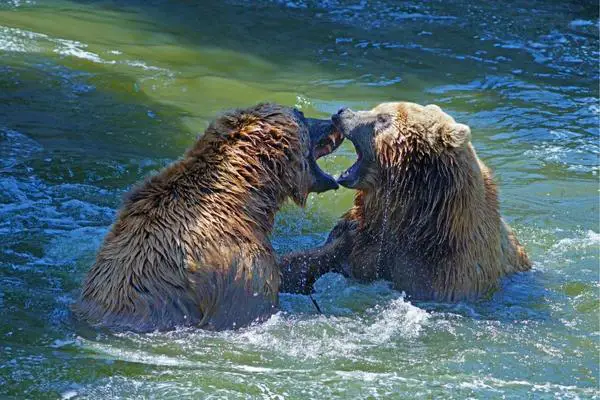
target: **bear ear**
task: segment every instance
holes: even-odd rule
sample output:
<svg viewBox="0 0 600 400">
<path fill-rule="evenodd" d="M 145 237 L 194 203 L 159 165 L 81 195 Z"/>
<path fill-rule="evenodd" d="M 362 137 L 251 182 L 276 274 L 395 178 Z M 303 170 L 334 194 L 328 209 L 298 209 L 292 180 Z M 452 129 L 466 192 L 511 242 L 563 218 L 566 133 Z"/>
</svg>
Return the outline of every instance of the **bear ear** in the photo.
<svg viewBox="0 0 600 400">
<path fill-rule="evenodd" d="M 443 140 L 445 144 L 449 147 L 460 147 L 471 141 L 471 132 L 469 126 L 464 124 L 456 123 L 452 123 L 444 129 Z"/>
</svg>

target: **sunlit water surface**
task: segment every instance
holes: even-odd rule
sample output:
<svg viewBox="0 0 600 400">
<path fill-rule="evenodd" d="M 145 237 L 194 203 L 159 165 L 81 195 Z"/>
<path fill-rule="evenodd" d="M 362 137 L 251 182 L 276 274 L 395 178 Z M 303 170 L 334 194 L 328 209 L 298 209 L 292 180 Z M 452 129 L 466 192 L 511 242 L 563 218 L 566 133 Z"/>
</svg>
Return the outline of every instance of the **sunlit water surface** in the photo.
<svg viewBox="0 0 600 400">
<path fill-rule="evenodd" d="M 0 1 L 0 397 L 53 398 L 230 398 L 598 398 L 600 336 L 598 186 L 599 161 L 598 11 L 596 2 L 534 1 L 495 2 L 475 1 L 225 1 Z M 494 169 L 501 189 L 502 211 L 526 246 L 534 263 L 533 271 L 507 279 L 493 298 L 474 303 L 451 304 L 411 303 L 383 282 L 362 286 L 330 273 L 318 282 L 315 297 L 325 315 L 319 315 L 307 296 L 282 295 L 282 311 L 263 324 L 234 332 L 209 333 L 193 329 L 144 335 L 97 332 L 73 323 L 68 309 L 128 187 L 180 156 L 215 115 L 224 109 L 271 100 L 303 109 L 309 116 L 326 117 L 343 105 L 363 109 L 386 99 L 438 104 L 473 129 L 473 141 L 481 158 Z M 317 245 L 352 201 L 351 190 L 312 196 L 305 211 L 288 205 L 278 217 L 273 242 L 280 252 Z M 356 156 L 348 143 L 322 163 L 334 175 L 348 167 Z"/>
</svg>

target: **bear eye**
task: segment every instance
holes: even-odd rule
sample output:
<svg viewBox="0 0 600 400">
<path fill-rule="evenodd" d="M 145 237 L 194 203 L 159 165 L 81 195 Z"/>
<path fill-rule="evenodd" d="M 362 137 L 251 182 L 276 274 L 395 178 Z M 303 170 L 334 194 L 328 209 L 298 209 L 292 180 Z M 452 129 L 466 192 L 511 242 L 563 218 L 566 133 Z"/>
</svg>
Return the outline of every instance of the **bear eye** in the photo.
<svg viewBox="0 0 600 400">
<path fill-rule="evenodd" d="M 382 127 L 387 127 L 391 122 L 391 115 L 387 114 L 381 114 L 377 115 L 377 124 Z"/>
</svg>

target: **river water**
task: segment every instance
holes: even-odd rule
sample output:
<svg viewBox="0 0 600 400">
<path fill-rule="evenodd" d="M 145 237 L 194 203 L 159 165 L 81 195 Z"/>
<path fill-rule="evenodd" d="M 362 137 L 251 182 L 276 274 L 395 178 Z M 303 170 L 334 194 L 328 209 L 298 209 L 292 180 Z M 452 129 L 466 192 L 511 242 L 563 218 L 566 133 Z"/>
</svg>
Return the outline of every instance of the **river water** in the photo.
<svg viewBox="0 0 600 400">
<path fill-rule="evenodd" d="M 598 189 L 599 156 L 598 13 L 596 1 L 380 1 L 304 0 L 278 1 L 38 1 L 0 0 L 0 398 L 273 398 L 599 398 L 600 306 L 599 260 L 600 240 Z M 330 273 L 317 283 L 315 298 L 325 314 L 318 314 L 308 296 L 282 295 L 282 311 L 263 324 L 233 332 L 210 333 L 192 329 L 167 333 L 110 335 L 74 325 L 68 310 L 124 195 L 134 183 L 179 157 L 219 111 L 267 100 L 296 106 L 312 117 L 326 117 L 343 105 L 363 109 L 391 99 L 437 104 L 473 130 L 473 142 L 481 158 L 494 170 L 500 187 L 502 212 L 526 246 L 534 263 L 532 272 L 509 278 L 491 299 L 461 304 L 411 303 L 383 281 L 364 286 Z M 273 241 L 279 252 L 317 245 L 352 201 L 353 192 L 343 189 L 310 198 L 305 211 L 289 205 L 278 216 Z M 349 166 L 356 156 L 347 142 L 338 152 L 322 161 L 323 168 L 336 175 Z"/>
</svg>

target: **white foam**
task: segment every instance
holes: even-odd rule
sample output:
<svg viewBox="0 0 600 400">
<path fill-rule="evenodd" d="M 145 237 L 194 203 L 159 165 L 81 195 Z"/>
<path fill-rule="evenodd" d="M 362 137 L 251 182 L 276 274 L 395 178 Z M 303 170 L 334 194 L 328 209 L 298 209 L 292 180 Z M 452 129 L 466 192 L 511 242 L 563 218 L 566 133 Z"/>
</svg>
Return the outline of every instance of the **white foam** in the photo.
<svg viewBox="0 0 600 400">
<path fill-rule="evenodd" d="M 77 397 L 78 394 L 79 393 L 73 390 L 67 390 L 61 394 L 61 399 L 64 400 L 69 400 L 74 398 Z"/>
<path fill-rule="evenodd" d="M 135 67 L 143 69 L 147 71 L 157 71 L 172 74 L 168 69 L 158 67 L 146 64 L 145 62 L 138 60 L 135 60 L 131 61 L 125 61 L 125 62 L 128 66 Z"/>
<path fill-rule="evenodd" d="M 552 248 L 559 251 L 572 250 L 582 250 L 582 249 L 594 246 L 600 246 L 600 233 L 595 232 L 592 230 L 587 230 L 582 236 L 573 238 L 564 238 L 558 241 Z"/>
<path fill-rule="evenodd" d="M 595 24 L 595 23 L 589 20 L 585 20 L 577 19 L 578 20 L 574 20 L 569 23 L 569 26 L 573 28 L 573 27 L 590 26 Z"/>
<path fill-rule="evenodd" d="M 238 332 L 226 334 L 228 339 L 240 345 L 254 347 L 264 350 L 273 351 L 302 359 L 326 357 L 331 358 L 353 358 L 360 357 L 361 352 L 375 346 L 394 346 L 395 342 L 416 338 L 420 335 L 430 316 L 425 311 L 411 304 L 400 297 L 383 306 L 377 306 L 367 311 L 365 315 L 359 313 L 349 316 L 334 316 L 316 315 L 309 318 L 289 317 L 282 313 L 276 314 L 264 323 Z"/>
<path fill-rule="evenodd" d="M 484 381 L 480 379 L 476 379 L 470 382 L 462 382 L 457 385 L 460 388 L 475 390 L 479 390 L 484 389 L 502 393 L 503 391 L 496 389 L 489 385 L 484 382 Z"/>
<path fill-rule="evenodd" d="M 592 160 L 592 155 L 598 151 L 595 144 L 581 144 L 574 148 L 570 148 L 564 145 L 554 144 L 550 142 L 543 142 L 542 144 L 534 145 L 533 148 L 524 152 L 524 156 L 535 158 L 545 163 L 551 163 L 565 165 L 569 171 L 592 172 L 598 171 L 599 165 L 588 165 Z"/>
<path fill-rule="evenodd" d="M 50 37 L 44 34 L 36 33 L 19 29 L 0 26 L 0 49 L 9 52 L 38 52 L 42 50 L 36 43 L 41 40 L 46 40 Z"/>
<path fill-rule="evenodd" d="M 77 41 L 66 40 L 62 39 L 52 39 L 57 46 L 53 51 L 61 55 L 66 56 L 70 56 L 91 61 L 96 63 L 113 64 L 117 62 L 113 60 L 109 61 L 103 59 L 97 54 L 87 50 L 88 45 L 82 43 Z"/>
<path fill-rule="evenodd" d="M 392 301 L 389 305 L 388 305 L 378 314 L 376 322 L 366 328 L 365 332 L 371 336 L 373 341 L 377 343 L 384 343 L 397 337 L 414 338 L 419 336 L 429 317 L 427 312 L 415 306 L 401 298 Z"/>
<path fill-rule="evenodd" d="M 0 25 L 0 49 L 9 52 L 18 52 L 37 53 L 52 52 L 64 57 L 72 57 L 88 61 L 93 63 L 114 65 L 118 64 L 141 69 L 152 72 L 159 72 L 173 77 L 173 72 L 167 69 L 150 65 L 143 61 L 139 60 L 120 60 L 103 58 L 97 53 L 90 50 L 88 44 L 77 41 L 60 38 L 56 38 L 43 34 Z M 120 56 L 124 54 L 120 51 L 114 49 L 104 53 L 107 55 Z"/>
<path fill-rule="evenodd" d="M 204 367 L 201 363 L 192 361 L 187 359 L 182 356 L 176 357 L 172 357 L 160 354 L 155 354 L 141 350 L 127 350 L 108 344 L 92 341 L 82 338 L 76 339 L 80 345 L 85 348 L 93 351 L 101 355 L 109 356 L 107 358 L 130 362 L 160 366 L 174 366 L 200 368 Z"/>
</svg>

